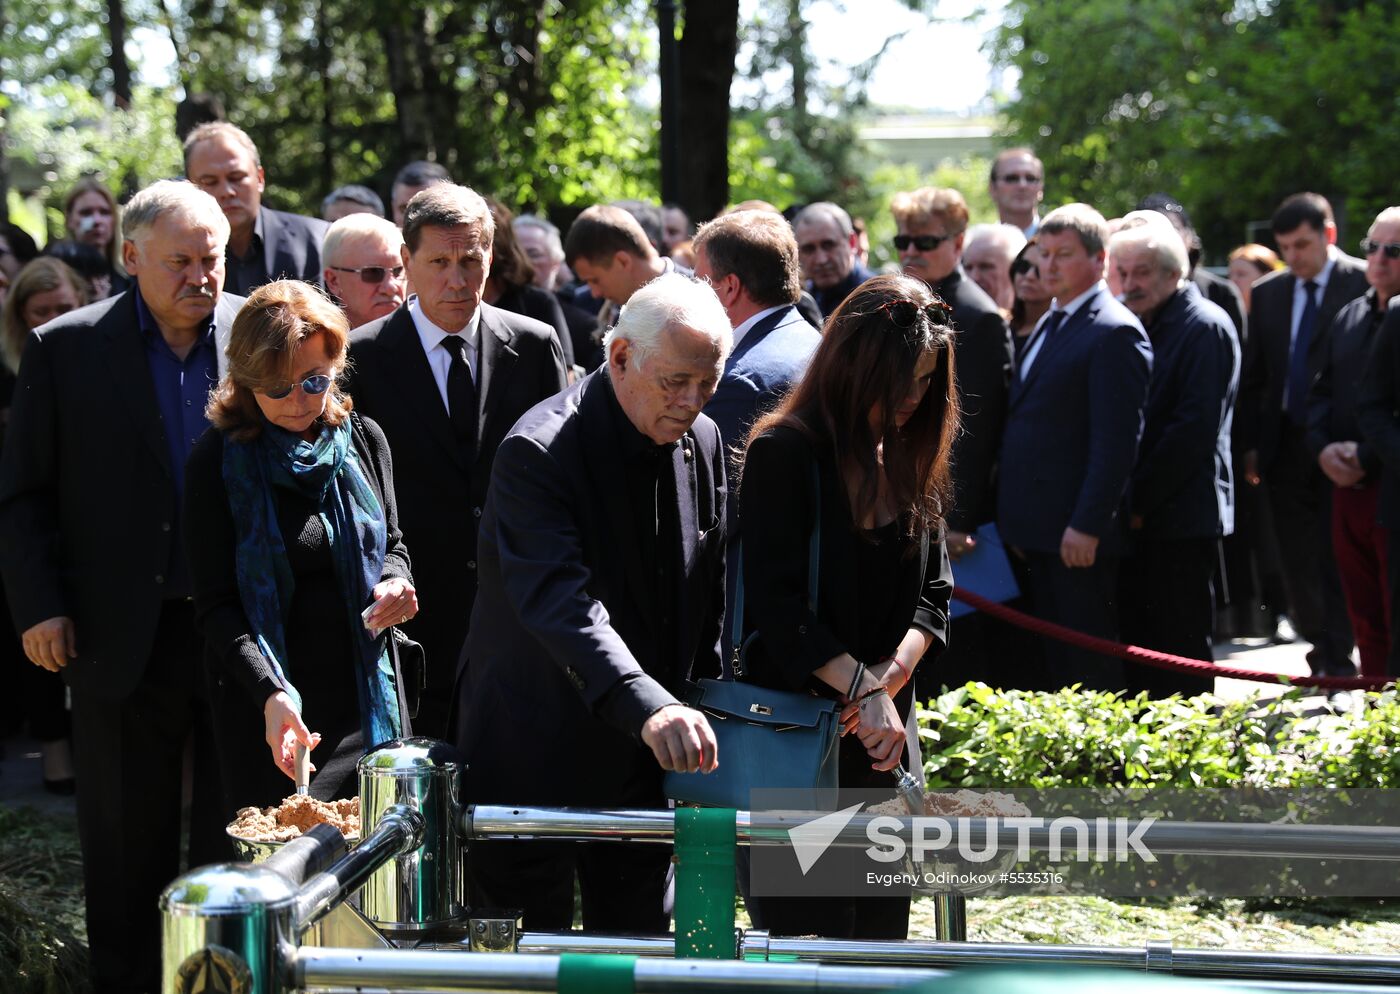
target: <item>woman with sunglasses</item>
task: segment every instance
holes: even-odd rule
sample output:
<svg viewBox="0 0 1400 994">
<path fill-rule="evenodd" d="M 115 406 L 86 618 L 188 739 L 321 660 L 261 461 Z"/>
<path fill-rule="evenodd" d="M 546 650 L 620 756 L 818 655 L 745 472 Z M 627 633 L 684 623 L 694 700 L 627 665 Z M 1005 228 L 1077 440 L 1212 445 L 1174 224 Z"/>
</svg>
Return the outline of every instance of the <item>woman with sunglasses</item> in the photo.
<svg viewBox="0 0 1400 994">
<path fill-rule="evenodd" d="M 336 385 L 345 367 L 348 327 L 342 312 L 318 288 L 286 279 L 255 290 L 232 323 L 227 374 L 210 397 L 207 414 L 213 426 L 193 449 L 186 469 L 184 527 L 199 627 L 204 637 L 225 796 L 230 816 L 239 806 L 272 804 L 292 793 L 297 746 L 313 749 L 311 794 L 326 800 L 355 794 L 355 762 L 371 746 L 409 732 L 406 709 L 387 630 L 417 614 L 416 596 L 398 526 L 389 449 L 379 426 L 351 412 L 352 402 Z"/>
<path fill-rule="evenodd" d="M 739 484 L 745 635 L 758 633 L 746 657 L 745 680 L 765 687 L 809 690 L 843 704 L 840 788 L 894 788 L 893 770 L 906 756 L 906 723 L 912 706 L 914 669 L 930 650 L 945 646 L 952 578 L 941 535 L 950 494 L 950 452 L 959 422 L 949 310 L 920 280 L 886 274 L 864 283 L 834 311 L 803 379 L 774 411 L 759 420 L 750 434 Z M 817 934 L 842 938 L 903 939 L 908 929 L 909 898 L 750 899 L 755 926 L 783 935 Z M 814 527 L 818 532 L 817 604 L 808 604 L 810 540 Z"/>
<path fill-rule="evenodd" d="M 1039 267 L 1041 252 L 1033 238 L 1026 244 L 1012 261 L 1010 272 L 1014 295 L 1010 321 L 1016 358 L 1019 359 L 1024 348 L 1038 323 L 1050 306 L 1053 296 L 1041 281 Z"/>
</svg>

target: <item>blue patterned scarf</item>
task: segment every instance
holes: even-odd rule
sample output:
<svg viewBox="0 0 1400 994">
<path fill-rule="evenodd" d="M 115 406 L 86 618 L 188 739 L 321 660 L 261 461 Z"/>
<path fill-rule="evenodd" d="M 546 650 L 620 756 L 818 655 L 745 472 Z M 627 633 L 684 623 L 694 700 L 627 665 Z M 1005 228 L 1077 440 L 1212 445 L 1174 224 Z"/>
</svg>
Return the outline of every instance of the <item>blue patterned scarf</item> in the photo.
<svg viewBox="0 0 1400 994">
<path fill-rule="evenodd" d="M 364 748 L 401 735 L 398 698 L 386 632 L 371 638 L 360 616 L 381 576 L 387 548 L 387 529 L 383 510 L 355 450 L 348 419 L 337 427 L 321 426 L 319 437 L 310 442 L 265 421 L 259 437 L 247 442 L 225 441 L 222 472 L 237 533 L 236 572 L 241 601 L 260 648 L 280 685 L 302 710 L 302 696 L 292 682 L 294 661 L 287 659 L 284 628 L 295 585 L 277 520 L 275 487 L 285 488 L 316 501 L 329 544 L 351 635 Z"/>
</svg>

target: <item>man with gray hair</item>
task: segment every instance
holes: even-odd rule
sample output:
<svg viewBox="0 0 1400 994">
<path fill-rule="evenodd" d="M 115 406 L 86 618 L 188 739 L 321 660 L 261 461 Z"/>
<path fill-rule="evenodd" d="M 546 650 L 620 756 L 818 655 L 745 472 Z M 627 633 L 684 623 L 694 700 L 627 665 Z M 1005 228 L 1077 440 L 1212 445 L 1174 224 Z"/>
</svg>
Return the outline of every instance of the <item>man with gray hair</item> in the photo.
<svg viewBox="0 0 1400 994">
<path fill-rule="evenodd" d="M 349 184 L 336 188 L 322 200 L 322 218 L 332 224 L 337 220 L 354 213 L 368 213 L 378 217 L 384 218 L 384 205 L 382 199 L 370 188 L 357 184 Z"/>
<path fill-rule="evenodd" d="M 271 209 L 261 205 L 265 184 L 258 148 L 244 131 L 223 120 L 197 126 L 184 141 L 185 177 L 215 198 L 227 218 L 231 228 L 226 249 L 226 284 L 230 293 L 246 294 L 275 279 L 290 278 L 316 283 L 321 277 L 321 244 L 328 226 L 325 221 Z"/>
<path fill-rule="evenodd" d="M 405 301 L 407 278 L 401 255 L 404 242 L 400 229 L 385 218 L 367 213 L 354 213 L 336 221 L 327 234 L 323 248 L 325 262 L 324 285 L 344 310 L 351 330 L 394 312 Z"/>
<path fill-rule="evenodd" d="M 434 183 L 412 198 L 405 207 L 400 262 L 416 292 L 402 307 L 352 332 L 350 347 L 356 408 L 379 424 L 392 447 L 400 526 L 411 551 L 421 610 L 403 631 L 424 646 L 427 663 L 426 683 L 414 724 L 419 733 L 446 738 L 454 673 L 466 634 L 477 583 L 477 533 L 497 446 L 519 416 L 566 385 L 562 347 L 552 326 L 492 306 L 481 299 L 492 262 L 494 221 L 484 200 L 472 190 L 449 183 Z"/>
<path fill-rule="evenodd" d="M 724 591 L 725 469 L 718 429 L 701 411 L 716 389 L 731 343 L 730 321 L 708 284 L 667 273 L 633 294 L 606 339 L 607 364 L 522 417 L 501 444 L 482 521 L 478 556 L 480 585 L 461 667 L 455 739 L 467 762 L 463 794 L 481 803 L 664 808 L 663 771 L 709 771 L 722 761 L 705 715 L 679 702 L 685 681 L 719 675 Z M 522 907 L 529 930 L 568 929 L 572 922 L 575 872 L 580 880 L 585 931 L 664 933 L 669 925 L 663 902 L 670 851 L 653 845 L 567 845 L 544 848 L 535 843 L 474 843 L 467 864 L 477 905 Z"/>
<path fill-rule="evenodd" d="M 824 319 L 857 287 L 875 274 L 861 264 L 858 257 L 858 236 L 848 213 L 838 205 L 828 202 L 816 202 L 802 209 L 794 218 L 792 224 L 798 248 L 798 256 L 807 289 L 815 299 Z"/>
<path fill-rule="evenodd" d="M 188 742 L 193 741 L 194 787 L 189 856 L 192 866 L 227 859 L 218 783 L 187 564 L 178 536 L 184 465 L 192 444 L 208 426 L 204 413 L 208 393 L 223 373 L 228 332 L 243 299 L 221 295 L 229 224 L 215 200 L 186 181 L 160 181 L 135 194 L 123 213 L 123 262 L 134 283 L 125 293 L 70 312 L 33 332 L 26 345 L 0 468 L 0 562 L 13 618 L 30 662 L 63 675 L 71 691 L 79 834 L 82 847 L 92 979 L 98 991 L 152 991 L 160 986 L 157 898 L 180 868 L 182 769 Z"/>
<path fill-rule="evenodd" d="M 1006 224 L 977 224 L 968 229 L 962 256 L 962 266 L 968 277 L 982 288 L 1004 314 L 1009 315 L 1015 300 L 1015 293 L 1010 274 L 1011 263 L 1026 244 L 1026 239 L 1019 228 Z"/>
<path fill-rule="evenodd" d="M 1085 204 L 1071 204 L 1051 212 L 1041 222 L 1037 238 L 1042 249 L 1041 278 L 1055 299 L 1032 334 L 1012 382 L 998 478 L 997 521 L 1003 540 L 1025 560 L 1033 608 L 1039 616 L 1088 634 L 1114 639 L 1118 636 L 1117 570 L 1127 537 L 1126 492 L 1135 463 L 1152 364 L 1152 348 L 1138 318 L 1110 295 L 1103 279 L 1108 224 L 1097 211 Z M 1056 689 L 1078 682 L 1090 688 L 1115 691 L 1125 688 L 1123 668 L 1117 660 L 1048 640 L 1045 644 L 1048 685 Z"/>
<path fill-rule="evenodd" d="M 1152 347 L 1153 363 L 1137 460 L 1129 488 L 1130 547 L 1120 574 L 1119 595 L 1122 638 L 1131 644 L 1208 662 L 1213 660 L 1214 596 L 1212 583 L 1219 538 L 1231 534 L 1234 526 L 1234 483 L 1231 460 L 1231 430 L 1239 377 L 1240 353 L 1233 324 L 1225 311 L 1205 298 L 1191 279 L 1188 253 L 1176 229 L 1156 211 L 1135 211 L 1124 217 L 1124 226 L 1110 241 L 1110 257 L 1119 277 L 1124 303 L 1143 323 Z M 1213 691 L 1214 678 L 1136 666 L 1127 674 L 1130 693 L 1147 690 L 1154 700 L 1177 692 L 1188 696 Z"/>
</svg>

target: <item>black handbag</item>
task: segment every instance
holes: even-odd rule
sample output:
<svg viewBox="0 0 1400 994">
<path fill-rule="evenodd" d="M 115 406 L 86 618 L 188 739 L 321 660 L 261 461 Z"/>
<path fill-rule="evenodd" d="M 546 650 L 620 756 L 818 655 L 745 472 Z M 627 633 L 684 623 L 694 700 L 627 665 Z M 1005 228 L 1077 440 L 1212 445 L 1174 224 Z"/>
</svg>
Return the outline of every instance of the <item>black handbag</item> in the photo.
<svg viewBox="0 0 1400 994">
<path fill-rule="evenodd" d="M 709 806 L 751 810 L 751 792 L 760 789 L 793 788 L 834 788 L 838 787 L 839 727 L 837 703 L 811 694 L 764 688 L 743 682 L 747 652 L 759 633 L 742 640 L 743 613 L 742 542 L 740 556 L 731 641 L 734 655 L 735 680 L 703 679 L 686 687 L 685 702 L 706 714 L 717 740 L 719 765 L 712 773 L 667 772 L 663 784 L 666 795 L 673 800 Z M 820 540 L 820 489 L 814 464 L 812 478 L 816 514 L 809 544 L 808 607 L 815 613 L 817 605 Z"/>
<path fill-rule="evenodd" d="M 391 626 L 388 632 L 389 638 L 388 646 L 402 687 L 405 707 L 409 718 L 417 718 L 422 694 L 426 685 L 426 664 L 425 651 L 422 645 L 406 636 L 397 626 Z"/>
</svg>

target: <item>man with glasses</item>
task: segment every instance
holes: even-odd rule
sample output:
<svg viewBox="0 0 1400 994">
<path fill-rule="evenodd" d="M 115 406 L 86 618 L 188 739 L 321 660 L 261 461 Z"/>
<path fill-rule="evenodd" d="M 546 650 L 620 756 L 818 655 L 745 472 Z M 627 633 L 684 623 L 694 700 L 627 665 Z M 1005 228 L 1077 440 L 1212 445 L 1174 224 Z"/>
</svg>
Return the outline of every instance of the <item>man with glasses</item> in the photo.
<svg viewBox="0 0 1400 994">
<path fill-rule="evenodd" d="M 1306 440 L 1309 386 L 1317 376 L 1327 330 L 1342 307 L 1367 291 L 1366 264 L 1336 250 L 1337 229 L 1330 204 L 1317 193 L 1298 193 L 1285 199 L 1271 218 L 1273 237 L 1288 268 L 1261 279 L 1251 290 L 1250 334 L 1246 343 L 1237 416 L 1241 421 L 1238 437 L 1245 450 L 1245 482 L 1252 486 L 1261 485 L 1271 510 L 1291 621 L 1300 634 L 1313 645 L 1307 659 L 1315 675 L 1347 675 L 1355 672 L 1350 656 L 1353 638 L 1333 554 L 1330 533 L 1330 489 Z"/>
<path fill-rule="evenodd" d="M 993 162 L 989 185 L 989 193 L 997 207 L 1000 222 L 1020 228 L 1027 240 L 1034 236 L 1040 223 L 1038 208 L 1044 193 L 1044 166 L 1029 148 L 1013 148 L 1002 151 Z"/>
<path fill-rule="evenodd" d="M 323 256 L 325 260 L 324 285 L 344 310 L 350 327 L 354 329 L 391 313 L 403 303 L 406 297 L 407 277 L 401 254 L 403 239 L 399 228 L 385 218 L 365 213 L 353 213 L 335 222 L 327 234 L 323 247 Z"/>
<path fill-rule="evenodd" d="M 1375 438 L 1359 424 L 1358 397 L 1379 329 L 1392 299 L 1400 292 L 1400 207 L 1389 207 L 1378 215 L 1360 245 L 1366 259 L 1367 292 L 1342 307 L 1319 343 L 1318 374 L 1308 396 L 1306 443 L 1332 487 L 1330 529 L 1334 554 L 1364 676 L 1385 676 L 1391 635 L 1389 625 L 1388 528 L 1378 523 L 1382 455 L 1374 440 L 1386 437 L 1384 420 Z M 1383 420 L 1395 408 L 1383 408 Z"/>
<path fill-rule="evenodd" d="M 520 415 L 566 386 L 562 347 L 552 326 L 490 306 L 481 299 L 491 264 L 495 226 L 485 201 L 472 190 L 449 183 L 435 183 L 414 196 L 405 207 L 400 260 L 415 292 L 402 307 L 352 333 L 350 351 L 355 407 L 380 425 L 392 448 L 400 527 L 412 554 L 421 612 L 403 631 L 424 647 L 428 672 L 413 726 L 418 733 L 444 739 L 455 673 L 477 589 L 477 532 L 496 448 Z"/>
</svg>

